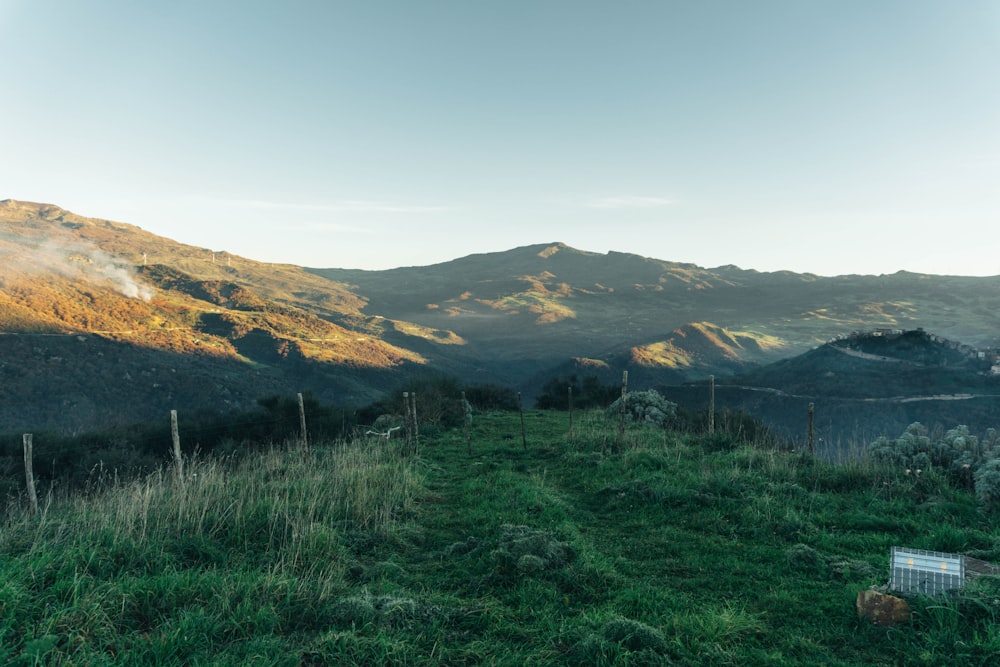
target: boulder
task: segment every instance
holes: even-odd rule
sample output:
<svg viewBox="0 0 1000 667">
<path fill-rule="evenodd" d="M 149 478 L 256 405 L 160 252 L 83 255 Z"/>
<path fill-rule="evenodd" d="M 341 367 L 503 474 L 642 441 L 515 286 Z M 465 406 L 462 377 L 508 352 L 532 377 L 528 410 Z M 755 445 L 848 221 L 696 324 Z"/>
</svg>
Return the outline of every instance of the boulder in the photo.
<svg viewBox="0 0 1000 667">
<path fill-rule="evenodd" d="M 860 591 L 856 600 L 856 606 L 859 617 L 866 618 L 875 625 L 886 627 L 894 627 L 908 623 L 911 616 L 911 610 L 909 605 L 904 599 L 872 589 Z"/>
</svg>

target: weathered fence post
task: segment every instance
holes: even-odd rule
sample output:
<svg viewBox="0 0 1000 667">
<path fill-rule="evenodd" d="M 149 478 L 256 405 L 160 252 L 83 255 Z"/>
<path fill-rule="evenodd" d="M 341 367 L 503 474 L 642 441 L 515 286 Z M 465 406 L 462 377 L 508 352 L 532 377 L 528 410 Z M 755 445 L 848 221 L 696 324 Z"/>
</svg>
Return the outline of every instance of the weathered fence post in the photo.
<svg viewBox="0 0 1000 667">
<path fill-rule="evenodd" d="M 309 446 L 308 439 L 303 394 L 298 392 L 297 397 L 299 410 L 301 442 L 304 452 L 309 453 Z"/>
<path fill-rule="evenodd" d="M 626 425 L 626 412 L 627 390 L 628 371 L 623 371 L 620 404 L 620 424 L 619 431 L 621 436 L 624 436 Z"/>
<path fill-rule="evenodd" d="M 410 412 L 409 392 L 405 391 L 403 393 L 404 422 L 405 444 L 406 451 L 408 451 L 412 445 L 412 434 Z"/>
<path fill-rule="evenodd" d="M 808 447 L 810 455 L 814 454 L 814 403 L 810 402 L 808 408 Z"/>
<path fill-rule="evenodd" d="M 518 392 L 518 403 L 522 436 L 522 441 L 523 449 L 527 450 L 526 433 L 523 408 L 522 401 L 521 392 Z"/>
<path fill-rule="evenodd" d="M 461 391 L 462 408 L 464 419 L 464 426 L 467 443 L 467 450 L 469 455 L 472 456 L 470 423 L 471 419 L 469 404 L 466 399 L 466 395 L 465 391 Z"/>
<path fill-rule="evenodd" d="M 420 444 L 419 439 L 419 425 L 417 413 L 417 396 L 416 392 L 411 392 L 410 396 L 411 404 L 411 410 L 413 422 L 414 450 L 414 455 L 419 455 L 419 448 Z"/>
<path fill-rule="evenodd" d="M 715 380 L 714 375 L 709 375 L 709 401 L 708 424 L 708 431 L 709 435 L 713 435 L 715 431 Z"/>
<path fill-rule="evenodd" d="M 573 396 L 572 385 L 568 385 L 568 396 L 567 394 L 568 401 L 569 429 L 569 437 L 572 438 L 573 436 Z"/>
<path fill-rule="evenodd" d="M 175 466 L 175 472 L 178 483 L 183 487 L 184 483 L 183 461 L 179 433 L 177 411 L 172 409 L 170 413 L 171 423 L 171 432 L 173 447 L 173 454 Z"/>
<path fill-rule="evenodd" d="M 32 516 L 36 516 L 39 511 L 38 502 L 33 473 L 32 453 L 33 451 L 32 434 L 23 434 L 24 459 L 25 465 L 26 484 L 29 503 L 29 511 Z"/>
</svg>

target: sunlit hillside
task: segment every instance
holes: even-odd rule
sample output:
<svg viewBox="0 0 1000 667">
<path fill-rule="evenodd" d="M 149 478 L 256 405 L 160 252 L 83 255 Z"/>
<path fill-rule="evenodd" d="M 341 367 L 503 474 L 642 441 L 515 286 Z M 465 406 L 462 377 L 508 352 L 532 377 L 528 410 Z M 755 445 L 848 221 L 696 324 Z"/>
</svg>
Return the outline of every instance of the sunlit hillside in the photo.
<svg viewBox="0 0 1000 667">
<path fill-rule="evenodd" d="M 0 428 L 82 428 L 116 420 L 147 417 L 171 408 L 226 409 L 250 405 L 264 393 L 310 391 L 326 401 L 354 405 L 369 403 L 413 373 L 444 373 L 466 381 L 509 386 L 533 400 L 549 380 L 566 374 L 595 372 L 610 383 L 626 369 L 643 386 L 683 383 L 748 370 L 800 354 L 831 339 L 858 330 L 919 327 L 980 348 L 1000 344 L 1000 278 L 967 278 L 910 274 L 826 277 L 786 272 L 762 273 L 731 266 L 709 268 L 615 252 L 600 254 L 551 243 L 465 257 L 439 264 L 377 271 L 307 268 L 259 262 L 218 249 L 198 248 L 151 234 L 129 224 L 81 217 L 53 205 L 0 201 L 0 332 L 7 344 L 0 360 L 0 385 L 10 409 L 0 419 Z M 71 343 L 79 336 L 100 338 L 102 357 L 76 355 Z M 92 397 L 120 408 L 102 413 L 86 407 Z"/>
</svg>

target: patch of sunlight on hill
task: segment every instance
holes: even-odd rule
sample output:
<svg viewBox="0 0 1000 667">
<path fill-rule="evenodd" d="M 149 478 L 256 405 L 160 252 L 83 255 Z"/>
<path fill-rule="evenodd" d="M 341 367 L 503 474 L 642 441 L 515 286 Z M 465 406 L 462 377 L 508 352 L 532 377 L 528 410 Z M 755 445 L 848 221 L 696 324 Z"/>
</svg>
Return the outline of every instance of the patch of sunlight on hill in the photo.
<svg viewBox="0 0 1000 667">
<path fill-rule="evenodd" d="M 554 255 L 561 250 L 561 245 L 554 245 L 548 247 L 537 253 L 538 257 L 546 259 Z"/>
<path fill-rule="evenodd" d="M 807 318 L 812 317 L 819 319 L 837 322 L 841 319 L 833 315 L 829 314 L 829 309 L 823 308 L 806 312 L 805 315 Z"/>
<path fill-rule="evenodd" d="M 693 366 L 693 360 L 689 352 L 677 347 L 672 341 L 662 341 L 648 345 L 632 348 L 632 358 L 635 363 L 642 366 L 676 369 L 683 368 L 689 368 Z"/>
<path fill-rule="evenodd" d="M 725 329 L 717 326 L 708 322 L 691 323 L 690 328 L 704 337 L 706 341 L 719 351 L 723 357 L 735 359 L 739 357 L 737 350 L 742 347 L 733 337 L 732 333 Z"/>
<path fill-rule="evenodd" d="M 915 319 L 918 310 L 912 303 L 902 301 L 898 302 L 874 302 L 862 305 L 859 310 L 863 315 L 865 321 L 870 321 L 871 317 L 874 316 L 885 318 L 885 322 L 894 324 L 898 323 L 898 318 L 909 320 Z"/>
<path fill-rule="evenodd" d="M 738 339 L 750 339 L 763 351 L 768 351 L 777 350 L 785 347 L 786 343 L 782 338 L 768 334 L 763 334 L 758 332 L 744 331 L 729 332 Z"/>
<path fill-rule="evenodd" d="M 746 350 L 749 346 L 758 348 L 762 351 L 777 349 L 783 346 L 783 341 L 779 338 L 770 335 L 747 331 L 733 331 L 708 322 L 691 323 L 690 328 L 701 334 L 709 342 L 721 351 L 728 357 L 737 359 L 740 355 L 738 350 Z"/>
<path fill-rule="evenodd" d="M 398 332 L 409 336 L 418 337 L 436 343 L 446 345 L 466 345 L 466 341 L 460 336 L 449 330 L 436 329 L 405 321 L 390 320 L 392 327 Z"/>
<path fill-rule="evenodd" d="M 299 340 L 295 342 L 301 354 L 311 361 L 339 364 L 361 368 L 393 368 L 407 362 L 419 364 L 426 364 L 426 359 L 419 354 L 390 345 L 376 338 L 365 336 L 351 336 L 353 337 L 319 341 L 313 340 L 309 341 Z"/>
<path fill-rule="evenodd" d="M 514 314 L 518 313 L 523 309 L 538 315 L 536 323 L 541 324 L 547 324 L 557 322 L 565 319 L 576 318 L 576 312 L 558 300 L 560 298 L 547 292 L 528 291 L 503 297 L 499 300 L 484 302 L 496 309 Z"/>
<path fill-rule="evenodd" d="M 602 360 L 580 357 L 574 357 L 573 360 L 576 365 L 583 368 L 605 369 L 610 367 L 608 363 Z"/>
<path fill-rule="evenodd" d="M 671 267 L 665 274 L 691 286 L 696 289 L 705 289 L 712 288 L 713 284 L 705 278 L 705 271 L 699 268 L 691 268 Z M 667 282 L 665 276 L 660 279 L 661 283 Z"/>
</svg>

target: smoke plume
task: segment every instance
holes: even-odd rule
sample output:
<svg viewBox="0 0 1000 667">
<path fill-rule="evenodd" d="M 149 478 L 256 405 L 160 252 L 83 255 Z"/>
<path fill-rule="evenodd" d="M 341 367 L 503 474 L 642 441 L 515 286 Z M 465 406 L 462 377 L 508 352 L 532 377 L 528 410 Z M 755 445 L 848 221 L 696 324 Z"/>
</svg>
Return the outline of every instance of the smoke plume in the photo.
<svg viewBox="0 0 1000 667">
<path fill-rule="evenodd" d="M 138 280 L 134 268 L 125 262 L 91 245 L 77 242 L 61 242 L 49 240 L 39 243 L 27 238 L 0 234 L 0 277 L 8 277 L 18 274 L 33 274 L 54 273 L 73 279 L 81 279 L 96 285 L 109 286 L 124 296 L 149 301 L 153 295 L 153 289 Z"/>
</svg>

